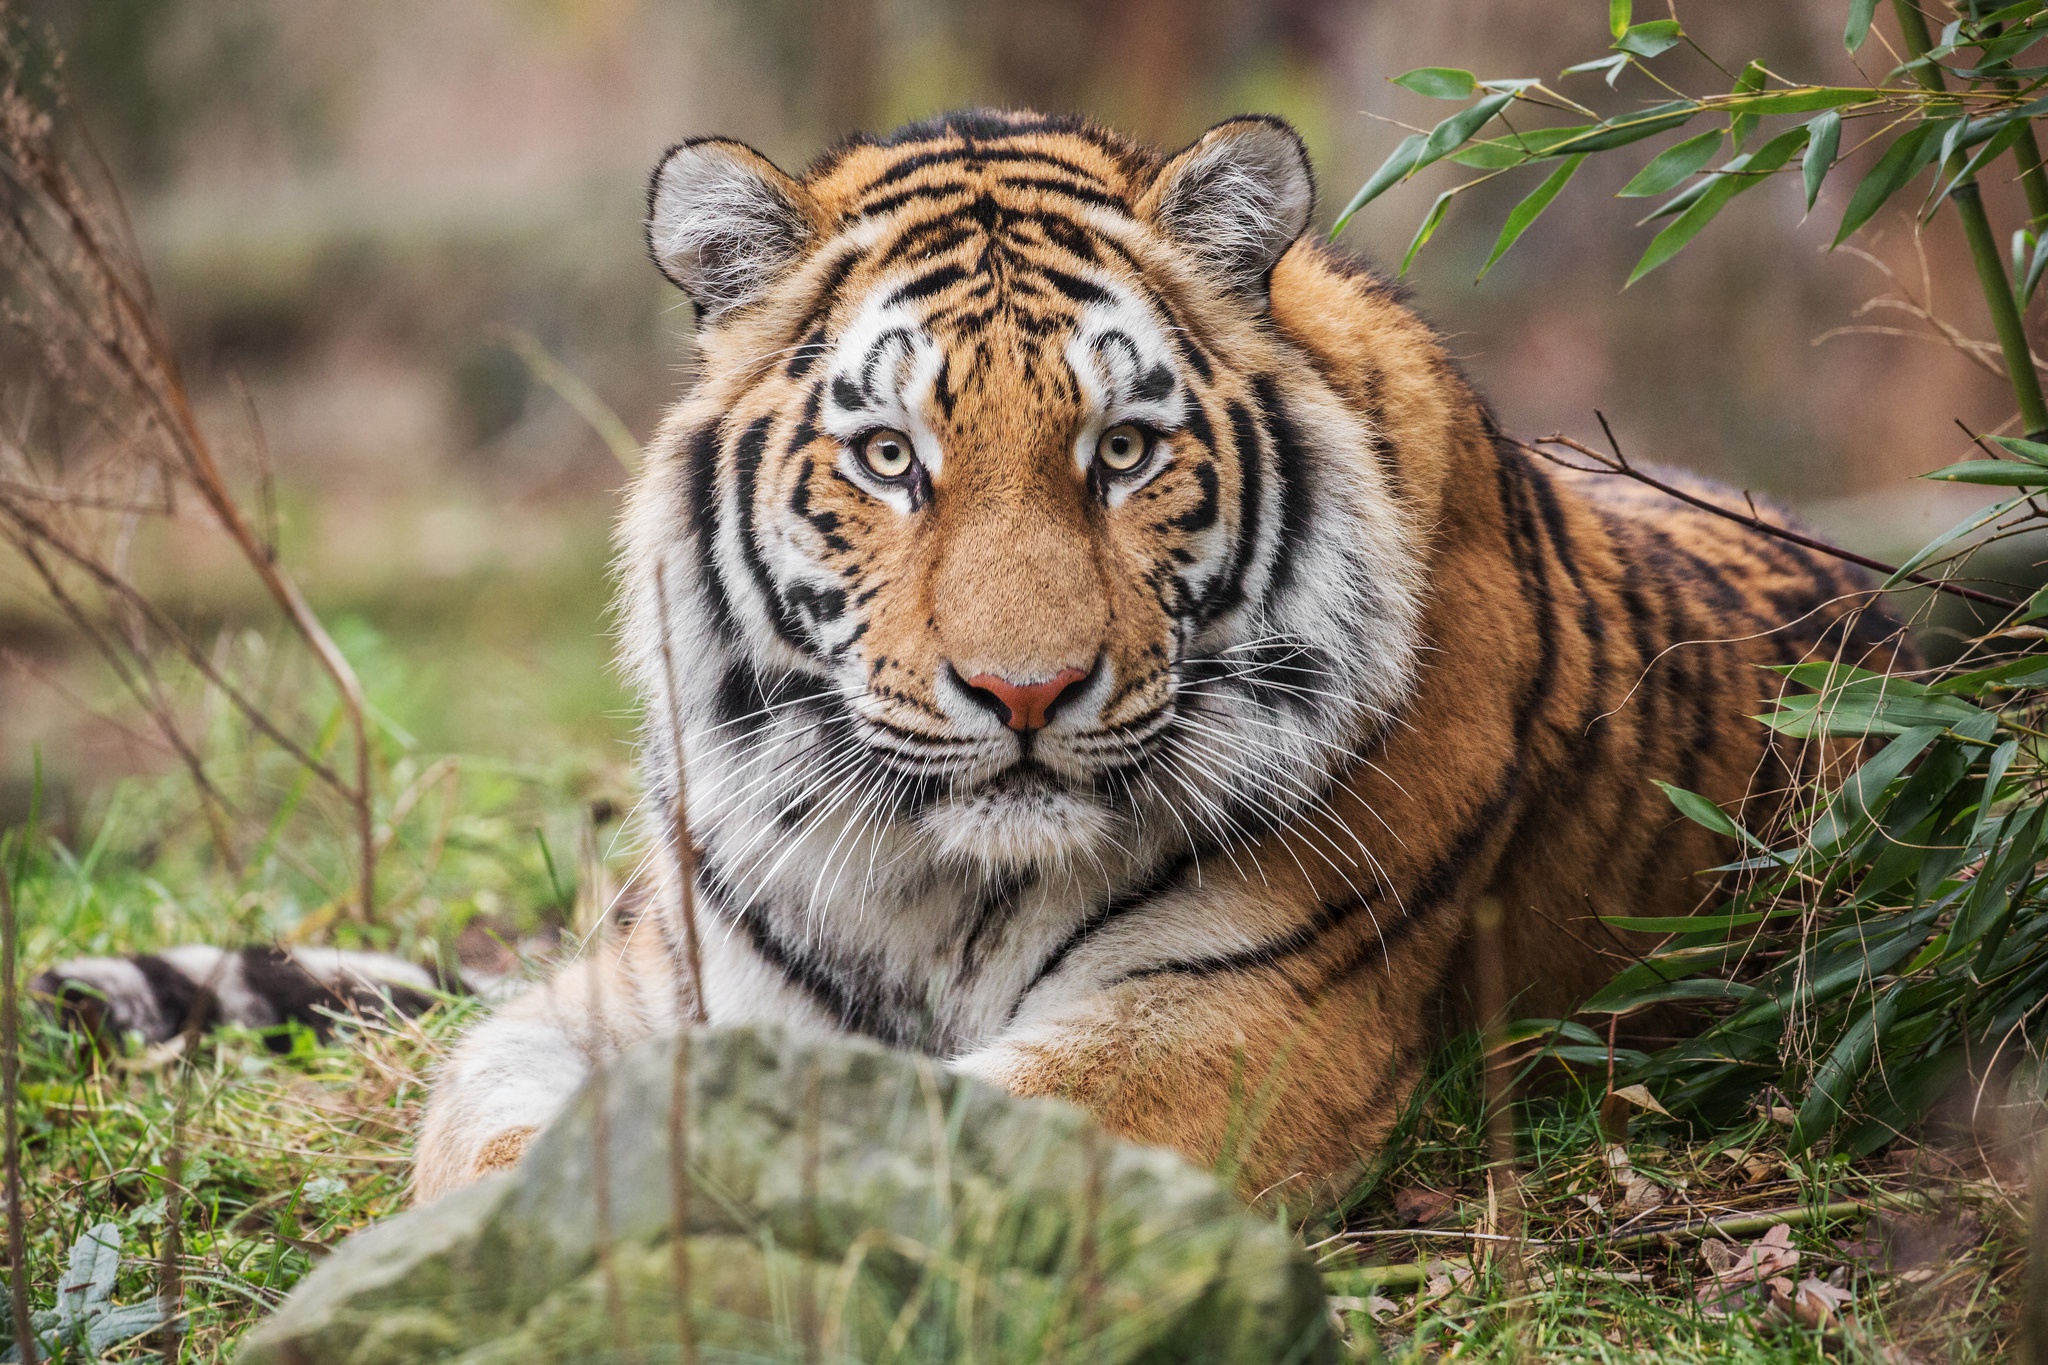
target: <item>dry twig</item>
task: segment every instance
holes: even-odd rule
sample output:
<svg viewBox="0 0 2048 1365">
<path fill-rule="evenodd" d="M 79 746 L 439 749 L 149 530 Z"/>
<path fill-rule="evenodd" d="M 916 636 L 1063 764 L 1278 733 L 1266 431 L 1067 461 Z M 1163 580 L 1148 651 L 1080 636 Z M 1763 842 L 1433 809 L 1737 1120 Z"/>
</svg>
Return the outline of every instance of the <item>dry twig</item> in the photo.
<svg viewBox="0 0 2048 1365">
<path fill-rule="evenodd" d="M 229 803 L 179 721 L 174 693 L 157 670 L 155 650 L 168 645 L 255 729 L 350 805 L 358 848 L 356 912 L 368 921 L 376 905 L 372 762 L 364 696 L 355 672 L 276 555 L 269 458 L 258 443 L 256 461 L 261 527 L 248 515 L 200 422 L 111 179 L 72 119 L 53 76 L 31 87 L 26 70 L 24 28 L 9 6 L 0 2 L 0 272 L 4 272 L 0 384 L 0 534 L 29 568 L 55 607 L 103 656 L 192 776 L 225 866 L 237 870 Z M 292 727 L 236 687 L 135 578 L 128 553 L 144 523 L 187 526 L 181 507 L 196 499 L 333 686 L 354 740 L 354 779 L 345 780 L 292 734 Z"/>
<path fill-rule="evenodd" d="M 1632 479 L 1680 501 L 1758 532 L 1883 574 L 1887 579 L 1898 576 L 1898 567 L 1765 520 L 1752 511 L 1746 514 L 1720 505 L 1659 478 L 1629 462 L 1621 451 L 1603 414 L 1595 412 L 1612 449 L 1606 454 L 1560 433 L 1529 442 L 1509 438 L 1512 445 L 1526 453 L 1572 471 L 1582 473 L 1611 473 Z M 1902 580 L 2010 612 L 2021 610 L 2019 602 L 1918 572 L 1904 575 Z M 1568 461 L 1545 447 L 1562 447 L 1595 461 L 1596 469 Z"/>
</svg>

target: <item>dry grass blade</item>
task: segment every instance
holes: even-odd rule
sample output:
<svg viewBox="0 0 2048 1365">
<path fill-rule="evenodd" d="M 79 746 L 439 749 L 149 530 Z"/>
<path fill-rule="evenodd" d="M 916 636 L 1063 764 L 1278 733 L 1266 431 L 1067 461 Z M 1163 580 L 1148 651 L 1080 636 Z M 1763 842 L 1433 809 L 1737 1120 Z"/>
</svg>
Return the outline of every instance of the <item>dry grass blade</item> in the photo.
<svg viewBox="0 0 2048 1365">
<path fill-rule="evenodd" d="M 664 676 L 664 701 L 671 752 L 671 774 L 668 801 L 669 828 L 666 832 L 673 852 L 685 972 L 690 991 L 691 1009 L 686 1021 L 702 1025 L 707 1019 L 702 990 L 701 946 L 694 914 L 694 879 L 695 847 L 688 830 L 684 743 L 673 650 L 670 635 L 670 618 L 667 594 L 667 563 L 658 563 L 655 581 L 657 604 L 661 625 L 661 652 Z"/>
<path fill-rule="evenodd" d="M 692 1303 L 694 1296 L 688 1238 L 692 1185 L 688 1162 L 690 1028 L 708 1021 L 702 990 L 701 948 L 694 912 L 694 845 L 688 830 L 684 748 L 666 590 L 666 561 L 658 564 L 655 577 L 664 677 L 664 701 L 671 748 L 671 774 L 665 835 L 673 853 L 682 962 L 676 980 L 677 1037 L 670 1117 L 672 1212 L 672 1258 L 681 1358 L 686 1365 L 696 1365 L 698 1354 Z M 807 1349 L 815 1343 L 814 1302 L 807 1289 L 804 1305 Z"/>
<path fill-rule="evenodd" d="M 1487 1042 L 1483 1074 L 1489 1168 L 1487 1177 L 1490 1232 L 1505 1239 L 1497 1244 L 1505 1272 L 1508 1295 L 1508 1353 L 1511 1358 L 1519 1354 L 1520 1308 L 1526 1285 L 1523 1237 L 1525 1229 L 1517 1168 L 1512 1103 L 1513 1067 L 1501 1038 L 1507 1010 L 1500 936 L 1502 905 L 1490 895 L 1477 901 L 1473 913 L 1473 949 L 1478 1000 Z"/>
<path fill-rule="evenodd" d="M 13 870 L 5 841 L 0 841 L 0 1106 L 4 1106 L 5 1195 L 7 1207 L 7 1259 L 12 1331 L 19 1360 L 31 1361 L 37 1358 L 30 1318 L 27 1278 L 26 1240 L 17 1109 L 20 1053 L 17 971 L 18 923 L 12 889 Z"/>
<path fill-rule="evenodd" d="M 278 558 L 271 526 L 268 456 L 257 450 L 256 490 L 266 509 L 261 530 L 247 513 L 197 414 L 114 188 L 74 120 L 54 76 L 29 80 L 27 27 L 8 5 L 0 4 L 0 430 L 0 537 L 24 560 L 58 612 L 86 634 L 191 772 L 225 862 L 236 864 L 226 802 L 178 725 L 174 692 L 159 676 L 152 654 L 161 645 L 179 656 L 260 733 L 349 804 L 357 846 L 357 913 L 367 922 L 375 905 L 372 762 L 363 693 L 353 669 Z M 354 780 L 344 780 L 284 721 L 234 685 L 142 586 L 130 564 L 131 550 L 146 525 L 187 535 L 196 522 L 181 509 L 196 505 L 227 540 L 334 690 L 354 741 Z"/>
</svg>

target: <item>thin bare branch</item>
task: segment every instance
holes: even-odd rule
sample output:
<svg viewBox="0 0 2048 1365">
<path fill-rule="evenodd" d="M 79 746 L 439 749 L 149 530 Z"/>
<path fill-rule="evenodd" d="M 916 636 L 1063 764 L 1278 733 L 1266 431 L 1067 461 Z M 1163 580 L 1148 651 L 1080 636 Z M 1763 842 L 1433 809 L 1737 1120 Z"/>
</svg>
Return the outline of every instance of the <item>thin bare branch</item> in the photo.
<svg viewBox="0 0 2048 1365">
<path fill-rule="evenodd" d="M 1749 529 L 1885 575 L 1887 579 L 1900 576 L 1896 566 L 1763 519 L 1722 506 L 1661 479 L 1629 463 L 1617 447 L 1612 455 L 1601 452 L 1559 432 L 1531 443 L 1509 437 L 1510 444 L 1531 455 L 1574 472 L 1614 474 L 1634 480 L 1685 503 L 1744 526 Z M 1904 575 L 1902 580 L 2009 612 L 2022 610 L 2019 602 L 1918 572 Z M 1595 461 L 1594 469 L 1562 458 L 1546 446 L 1562 447 Z"/>
</svg>

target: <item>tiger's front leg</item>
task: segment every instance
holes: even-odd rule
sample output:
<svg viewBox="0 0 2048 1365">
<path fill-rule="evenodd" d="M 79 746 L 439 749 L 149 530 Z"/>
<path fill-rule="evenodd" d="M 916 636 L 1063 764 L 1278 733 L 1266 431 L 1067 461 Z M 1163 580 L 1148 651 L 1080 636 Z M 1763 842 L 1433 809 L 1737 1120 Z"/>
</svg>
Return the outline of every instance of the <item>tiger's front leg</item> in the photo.
<svg viewBox="0 0 2048 1365">
<path fill-rule="evenodd" d="M 955 1061 L 956 1068 L 1022 1096 L 1055 1096 L 1082 1104 L 1111 1132 L 1134 1141 L 1170 1147 L 1235 1179 L 1244 1196 L 1294 1203 L 1327 1201 L 1382 1147 L 1412 1091 L 1438 1024 L 1432 998 L 1439 995 L 1464 918 L 1462 907 L 1443 905 L 1421 926 L 1386 941 L 1376 931 L 1260 965 L 1232 963 L 1216 971 L 1162 970 L 1066 994 L 1026 1010 L 998 1038 Z"/>
<path fill-rule="evenodd" d="M 420 1203 L 516 1163 L 531 1141 L 580 1088 L 592 1069 L 640 1039 L 675 1027 L 680 1006 L 665 949 L 652 925 L 630 926 L 619 941 L 600 939 L 587 946 L 583 957 L 502 1006 L 467 1033 L 438 1070 L 415 1152 L 413 1196 Z"/>
</svg>

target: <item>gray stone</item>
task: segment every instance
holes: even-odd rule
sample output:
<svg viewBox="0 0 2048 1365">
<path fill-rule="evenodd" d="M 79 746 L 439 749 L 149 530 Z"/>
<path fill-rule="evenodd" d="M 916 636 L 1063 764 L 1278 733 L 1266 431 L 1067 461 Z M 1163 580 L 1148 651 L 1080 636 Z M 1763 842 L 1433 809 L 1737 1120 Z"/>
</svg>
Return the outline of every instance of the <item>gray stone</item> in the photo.
<svg viewBox="0 0 2048 1365">
<path fill-rule="evenodd" d="M 1335 1361 L 1338 1353 L 1315 1268 L 1286 1230 L 1249 1213 L 1214 1178 L 1171 1153 L 1111 1140 L 1065 1103 L 1017 1099 L 917 1058 L 858 1043 L 797 1037 L 770 1030 L 708 1030 L 686 1044 L 689 1304 L 700 1361 L 1086 1362 L 1093 1365 Z M 251 1336 L 237 1359 L 244 1365 L 383 1365 L 387 1362 L 677 1361 L 681 1356 L 674 1240 L 676 1186 L 669 1137 L 678 1043 L 659 1039 L 627 1052 L 544 1133 L 517 1168 L 350 1238 Z M 609 1255 L 599 1256 L 597 1189 L 609 1182 Z M 598 1169 L 599 1131 L 610 1160 Z"/>
</svg>

